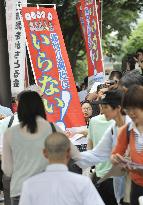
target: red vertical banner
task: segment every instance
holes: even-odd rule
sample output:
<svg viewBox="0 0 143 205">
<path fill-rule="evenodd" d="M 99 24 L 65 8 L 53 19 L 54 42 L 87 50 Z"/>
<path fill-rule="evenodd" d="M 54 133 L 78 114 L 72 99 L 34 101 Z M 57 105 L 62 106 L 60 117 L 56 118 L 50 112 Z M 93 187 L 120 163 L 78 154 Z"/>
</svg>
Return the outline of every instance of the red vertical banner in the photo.
<svg viewBox="0 0 143 205">
<path fill-rule="evenodd" d="M 78 16 L 80 23 L 81 30 L 83 33 L 83 37 L 85 34 L 84 20 L 83 16 L 82 7 L 80 2 L 79 1 L 76 5 L 76 8 Z M 101 0 L 98 0 L 97 5 L 97 12 L 99 24 L 100 35 L 101 33 L 102 20 L 101 17 L 102 19 L 101 14 Z"/>
<path fill-rule="evenodd" d="M 83 38 L 85 38 L 85 31 L 84 20 L 82 10 L 81 4 L 79 1 L 76 5 L 76 8 L 79 20 L 82 33 L 83 33 Z"/>
<path fill-rule="evenodd" d="M 103 67 L 103 60 L 101 47 L 101 43 L 100 34 L 98 17 L 97 12 L 97 8 L 96 1 L 94 0 L 80 0 L 82 9 L 84 22 L 85 32 L 85 39 L 87 55 L 88 65 L 88 71 L 89 83 L 89 87 L 91 87 L 94 82 L 102 82 L 104 78 Z"/>
<path fill-rule="evenodd" d="M 64 42 L 56 10 L 53 8 L 48 8 L 22 7 L 22 14 L 26 35 L 28 48 L 36 82 L 40 86 L 43 93 L 45 107 L 47 112 L 48 120 L 56 123 L 65 130 L 67 128 L 84 126 L 85 124 L 75 84 L 70 64 Z"/>
</svg>

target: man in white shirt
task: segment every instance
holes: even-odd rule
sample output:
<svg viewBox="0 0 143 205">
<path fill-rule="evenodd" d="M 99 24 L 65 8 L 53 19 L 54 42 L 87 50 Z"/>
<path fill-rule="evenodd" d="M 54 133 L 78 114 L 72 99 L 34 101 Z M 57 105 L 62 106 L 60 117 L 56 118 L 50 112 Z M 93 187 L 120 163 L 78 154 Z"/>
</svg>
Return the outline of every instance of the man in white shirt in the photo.
<svg viewBox="0 0 143 205">
<path fill-rule="evenodd" d="M 56 132 L 50 135 L 49 135 L 45 142 L 44 156 L 49 160 L 49 164 L 45 172 L 37 175 L 30 178 L 24 182 L 21 196 L 19 205 L 42 205 L 46 204 L 51 205 L 93 205 L 105 205 L 92 183 L 88 177 L 73 173 L 68 170 L 67 165 L 70 158 L 70 141 L 65 135 L 61 133 Z"/>
</svg>

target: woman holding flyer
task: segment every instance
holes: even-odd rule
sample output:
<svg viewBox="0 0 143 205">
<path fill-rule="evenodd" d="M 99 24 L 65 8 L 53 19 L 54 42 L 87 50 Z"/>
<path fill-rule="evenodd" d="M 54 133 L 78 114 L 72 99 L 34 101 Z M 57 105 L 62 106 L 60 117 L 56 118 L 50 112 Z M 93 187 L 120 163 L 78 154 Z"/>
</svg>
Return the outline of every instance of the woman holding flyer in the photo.
<svg viewBox="0 0 143 205">
<path fill-rule="evenodd" d="M 138 198 L 143 195 L 143 88 L 142 86 L 134 85 L 127 91 L 124 97 L 123 102 L 123 106 L 126 110 L 127 114 L 129 115 L 133 122 L 128 126 L 127 125 L 122 128 L 118 136 L 118 140 L 115 148 L 112 153 L 111 159 L 113 164 L 116 165 L 120 165 L 120 166 L 128 169 L 131 177 L 132 182 L 131 189 L 130 199 L 131 201 L 131 205 L 139 205 Z M 129 144 L 131 161 L 127 160 L 123 157 L 128 146 Z"/>
<path fill-rule="evenodd" d="M 112 152 L 112 150 L 115 146 L 116 145 L 117 137 L 120 127 L 131 122 L 131 120 L 125 113 L 122 109 L 121 106 L 122 99 L 123 95 L 122 91 L 118 90 L 119 89 L 116 89 L 105 92 L 104 95 L 101 100 L 97 102 L 100 103 L 102 108 L 102 112 L 105 116 L 107 120 L 109 120 L 113 119 L 114 121 L 113 123 L 106 131 L 97 145 L 91 150 L 89 150 L 80 154 L 80 159 L 77 160 L 76 163 L 79 167 L 83 168 L 87 168 L 91 166 L 95 165 L 99 163 L 108 161 Z M 114 181 L 111 177 L 112 188 L 114 185 L 114 189 L 113 191 L 115 194 L 116 201 L 111 200 L 110 196 L 109 198 L 108 196 L 109 202 L 106 201 L 106 205 L 107 204 L 111 205 L 120 204 L 120 200 L 124 197 L 124 177 L 114 177 Z M 116 185 L 120 184 L 120 186 Z M 109 184 L 108 187 L 109 189 Z"/>
</svg>

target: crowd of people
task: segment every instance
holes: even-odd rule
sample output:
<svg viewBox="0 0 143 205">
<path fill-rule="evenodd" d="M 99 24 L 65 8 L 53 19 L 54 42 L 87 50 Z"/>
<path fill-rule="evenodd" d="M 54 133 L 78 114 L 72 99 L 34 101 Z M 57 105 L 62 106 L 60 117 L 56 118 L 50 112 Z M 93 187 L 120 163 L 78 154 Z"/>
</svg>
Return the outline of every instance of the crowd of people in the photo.
<svg viewBox="0 0 143 205">
<path fill-rule="evenodd" d="M 95 83 L 91 89 L 93 91 L 88 91 L 88 77 L 84 81 L 85 85 L 82 85 L 82 91 L 78 90 L 81 103 L 81 108 L 86 124 L 86 129 L 74 132 L 68 130 L 64 131 L 54 123 L 48 122 L 46 115 L 41 92 L 38 86 L 31 86 L 17 95 L 15 99 L 16 107 L 14 115 L 9 108 L 0 106 L 0 151 L 1 157 L 0 190 L 4 192 L 4 205 L 41 205 L 45 204 L 54 205 L 59 204 L 64 205 L 120 205 L 139 205 L 139 199 L 143 194 L 143 77 L 141 72 L 128 62 L 124 72 L 114 70 L 111 72 L 108 80 L 102 83 Z M 141 48 L 134 57 L 135 65 L 137 62 L 142 72 L 143 53 Z M 90 176 L 84 176 L 84 172 L 86 168 L 90 168 Z"/>
</svg>

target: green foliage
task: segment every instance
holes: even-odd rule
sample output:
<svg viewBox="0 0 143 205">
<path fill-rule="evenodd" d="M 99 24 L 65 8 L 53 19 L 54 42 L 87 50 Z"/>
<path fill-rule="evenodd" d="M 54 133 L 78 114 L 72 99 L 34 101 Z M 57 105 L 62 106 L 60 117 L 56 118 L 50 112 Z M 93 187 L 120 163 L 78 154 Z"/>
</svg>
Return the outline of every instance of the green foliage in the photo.
<svg viewBox="0 0 143 205">
<path fill-rule="evenodd" d="M 84 54 L 84 58 L 81 60 L 79 60 L 77 61 L 75 69 L 73 70 L 73 74 L 75 78 L 75 81 L 80 83 L 81 84 L 82 83 L 84 78 L 87 76 L 88 76 L 87 63 L 87 59 L 85 55 Z M 84 53 L 82 51 L 79 53 Z"/>
<path fill-rule="evenodd" d="M 103 36 L 104 42 L 103 47 L 104 53 L 105 53 L 109 56 L 120 55 L 122 51 L 121 49 L 123 42 L 124 36 L 128 37 L 130 35 L 131 31 L 133 28 L 133 23 L 135 23 L 139 15 L 139 13 L 143 7 L 143 3 L 142 1 L 134 0 L 115 0 L 117 1 L 112 0 L 110 1 L 104 0 L 103 3 Z M 114 37 L 109 35 L 113 32 L 116 32 L 116 35 Z"/>
<path fill-rule="evenodd" d="M 131 54 L 136 52 L 137 49 L 142 48 L 143 48 L 143 21 L 141 22 L 140 22 L 136 29 L 132 31 L 131 36 L 130 34 L 128 41 L 127 39 L 125 46 L 124 44 L 124 49 L 125 53 Z"/>
</svg>

